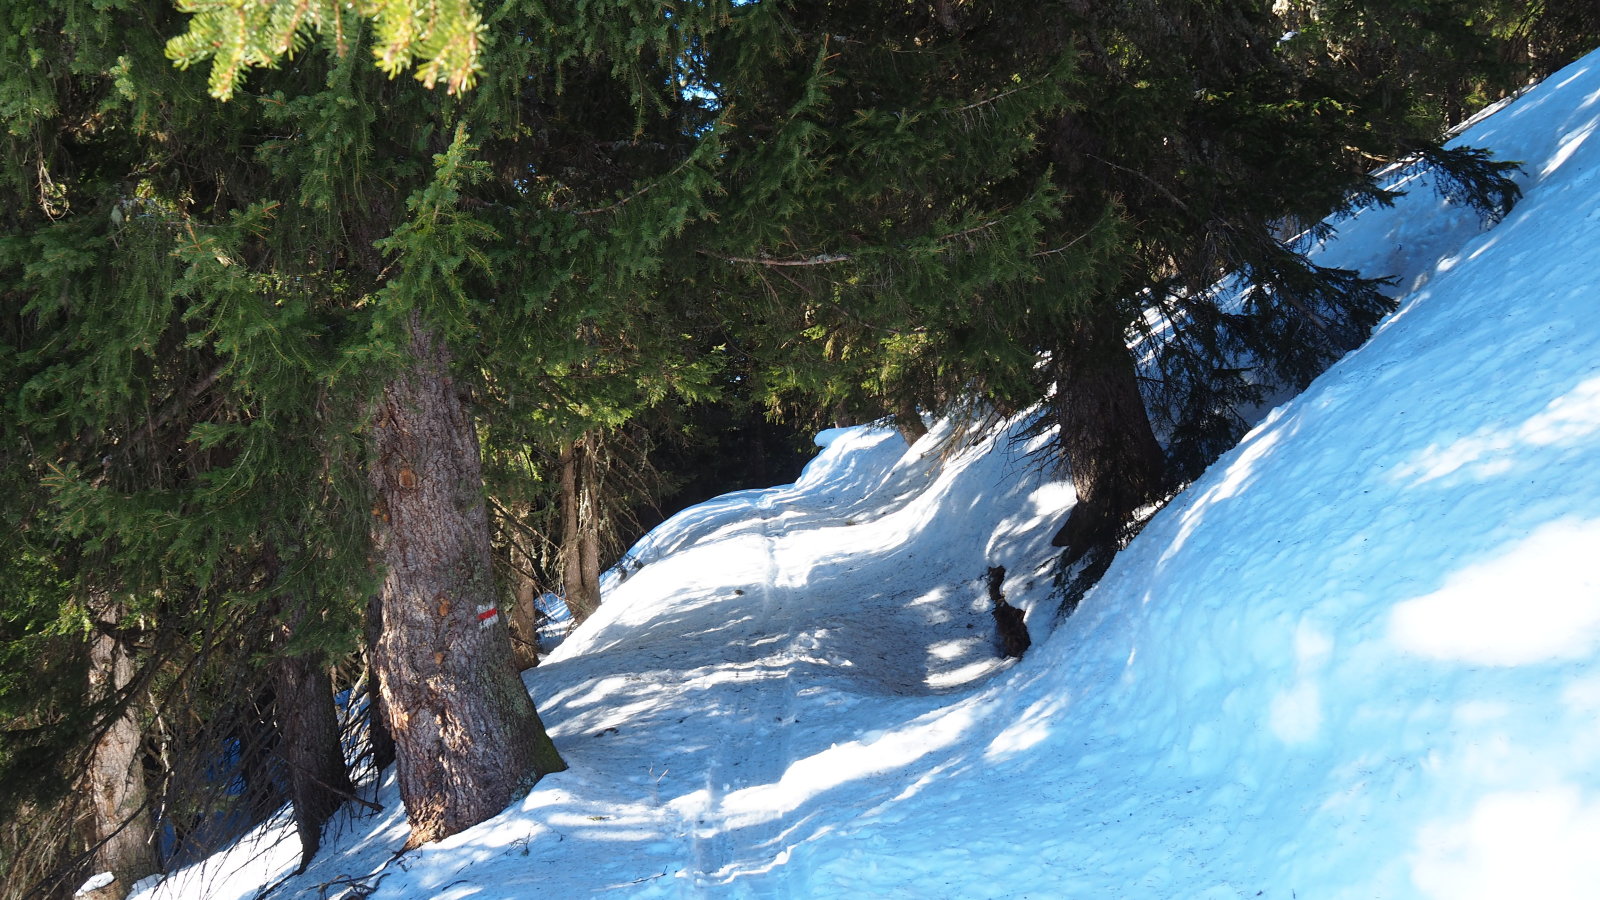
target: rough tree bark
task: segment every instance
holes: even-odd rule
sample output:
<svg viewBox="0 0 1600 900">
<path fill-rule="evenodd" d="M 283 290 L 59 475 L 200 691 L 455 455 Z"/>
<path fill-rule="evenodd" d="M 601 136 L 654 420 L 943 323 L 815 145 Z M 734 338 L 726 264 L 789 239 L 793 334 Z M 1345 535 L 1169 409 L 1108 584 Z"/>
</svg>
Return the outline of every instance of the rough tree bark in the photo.
<svg viewBox="0 0 1600 900">
<path fill-rule="evenodd" d="M 299 654 L 278 658 L 273 665 L 274 691 L 274 721 L 279 734 L 279 751 L 288 772 L 291 798 L 297 830 L 302 844 L 301 871 L 318 853 L 323 825 L 355 791 L 342 754 L 338 716 L 334 705 L 331 677 L 318 654 Z M 301 608 L 289 610 L 278 627 L 279 640 L 290 641 L 305 611 Z"/>
<path fill-rule="evenodd" d="M 98 900 L 121 900 L 137 880 L 157 870 L 152 819 L 147 804 L 147 794 L 139 753 L 141 733 L 132 703 L 128 703 L 115 715 L 94 747 L 85 778 L 93 814 L 92 837 L 98 845 L 94 865 L 98 872 L 111 872 L 115 880 L 95 895 Z M 97 630 L 90 644 L 89 697 L 91 703 L 110 701 L 128 689 L 136 673 L 131 653 L 112 633 Z M 122 609 L 103 599 L 94 605 L 97 616 L 115 623 Z"/>
<path fill-rule="evenodd" d="M 373 425 L 374 458 L 370 474 L 378 501 L 377 544 L 386 572 L 381 601 L 381 631 L 374 658 L 389 728 L 395 742 L 398 780 L 412 830 L 407 846 L 414 847 L 457 833 L 498 813 L 543 775 L 565 768 L 511 664 L 506 625 L 497 610 L 491 567 L 490 540 L 476 433 L 449 375 L 449 353 L 441 341 L 413 314 L 408 328 L 410 363 L 384 387 Z"/>
<path fill-rule="evenodd" d="M 581 561 L 578 574 L 582 585 L 582 595 L 590 613 L 597 609 L 601 601 L 601 595 L 599 583 L 600 566 L 599 562 L 600 548 L 599 528 L 592 511 L 585 518 L 585 523 L 580 535 Z M 593 504 L 585 504 L 592 510 Z"/>
<path fill-rule="evenodd" d="M 539 586 L 532 575 L 534 563 L 522 544 L 512 540 L 509 551 L 513 562 L 511 577 L 513 606 L 509 611 L 507 624 L 512 647 L 513 666 L 518 672 L 538 665 L 538 619 L 536 601 L 539 594 Z"/>
<path fill-rule="evenodd" d="M 599 575 L 599 536 L 589 474 L 589 449 L 581 439 L 563 448 L 560 456 L 562 519 L 562 576 L 566 602 L 576 620 L 581 621 L 594 612 L 600 604 Z"/>
<path fill-rule="evenodd" d="M 1089 553 L 1109 550 L 1137 508 L 1160 497 L 1165 485 L 1165 464 L 1138 387 L 1137 372 L 1126 347 L 1123 323 L 1114 315 L 1087 316 L 1066 335 L 1052 362 L 1056 393 L 1053 401 L 1076 495 L 1074 508 L 1052 543 L 1067 548 L 1066 561 L 1069 565 Z"/>
<path fill-rule="evenodd" d="M 901 398 L 896 404 L 895 423 L 897 429 L 909 446 L 914 444 L 928 433 L 928 429 L 915 402 L 908 398 Z"/>
</svg>

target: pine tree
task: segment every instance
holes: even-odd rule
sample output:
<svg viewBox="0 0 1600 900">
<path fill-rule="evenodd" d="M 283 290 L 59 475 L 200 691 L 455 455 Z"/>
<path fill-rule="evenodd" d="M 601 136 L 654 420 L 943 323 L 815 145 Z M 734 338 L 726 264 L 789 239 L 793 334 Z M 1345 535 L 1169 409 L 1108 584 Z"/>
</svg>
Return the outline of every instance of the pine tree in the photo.
<svg viewBox="0 0 1600 900">
<path fill-rule="evenodd" d="M 19 723 L 0 745 L 2 783 L 38 788 L 6 799 L 56 800 L 90 747 L 72 737 L 136 708 L 145 739 L 167 747 L 166 809 L 199 809 L 172 773 L 216 754 L 220 732 L 166 716 L 173 696 L 194 696 L 248 742 L 273 741 L 296 757 L 325 734 L 323 665 L 369 645 L 417 843 L 493 815 L 531 781 L 561 765 L 510 665 L 488 510 L 555 496 L 561 447 L 593 446 L 658 409 L 712 400 L 722 358 L 741 358 L 739 392 L 860 415 L 895 414 L 911 432 L 923 410 L 975 392 L 1010 412 L 1048 392 L 1081 502 L 1063 537 L 1079 556 L 1114 544 L 1131 511 L 1195 472 L 1238 431 L 1237 407 L 1274 383 L 1301 383 L 1358 340 L 1387 305 L 1375 281 L 1310 265 L 1285 230 L 1359 202 L 1384 202 L 1364 173 L 1373 161 L 1413 153 L 1460 175 L 1465 198 L 1495 213 L 1515 198 L 1502 164 L 1434 140 L 1450 103 L 1425 96 L 1439 85 L 1393 42 L 1318 3 L 1300 37 L 1258 3 L 1040 4 L 823 2 L 561 5 L 509 0 L 486 15 L 469 2 L 300 3 L 242 0 L 175 8 L 156 0 L 4 2 L 0 99 L 1 501 L 21 526 L 7 535 L 2 701 Z M 136 665 L 116 704 L 87 688 L 92 649 L 109 635 Z M 265 696 L 275 666 L 290 710 L 231 709 L 221 686 L 237 675 Z M 1399 101 L 1374 94 L 1365 59 L 1397 60 Z M 1151 320 L 1169 327 L 1141 370 L 1127 344 Z M 308 847 L 331 798 L 295 791 Z M 1255 283 L 1236 306 L 1218 303 L 1228 272 Z M 1449 84 L 1489 84 L 1477 55 Z M 389 77 L 411 65 L 435 91 Z M 1510 13 L 1486 0 L 1499 36 Z M 542 465 L 499 465 L 519 451 Z M 1541 35 L 1539 59 L 1564 44 Z"/>
<path fill-rule="evenodd" d="M 391 82 L 364 61 L 374 38 L 354 15 L 335 28 L 290 29 L 292 56 L 242 82 L 224 73 L 231 101 L 207 99 L 195 74 L 171 69 L 159 38 L 180 28 L 163 5 L 130 3 L 104 10 L 69 3 L 8 6 L 15 57 L 32 63 L 7 77 L 7 156 L 17 163 L 4 198 L 0 262 L 17 319 L 7 447 L 24 447 L 7 470 L 39 498 L 38 544 L 71 539 L 96 550 L 96 567 L 78 576 L 131 597 L 158 632 L 216 634 L 208 648 L 175 643 L 148 656 L 152 674 L 180 653 L 242 654 L 245 615 L 284 598 L 317 598 L 332 641 L 350 643 L 374 575 L 366 563 L 372 529 L 382 549 L 431 547 L 431 554 L 387 557 L 375 657 L 388 731 L 395 737 L 417 843 L 437 838 L 493 814 L 536 777 L 561 766 L 508 662 L 496 601 L 474 411 L 503 392 L 592 427 L 596 411 L 695 390 L 695 363 L 674 363 L 679 337 L 666 328 L 629 327 L 660 377 L 579 380 L 548 391 L 561 370 L 598 354 L 584 334 L 618 334 L 609 324 L 649 310 L 637 302 L 666 240 L 701 210 L 716 155 L 710 117 L 670 90 L 670 74 L 701 14 L 665 18 L 646 4 L 594 14 L 516 4 L 504 10 L 506 33 L 476 90 L 457 98 Z M 262 575 L 267 547 L 286 560 L 277 578 Z M 196 26 L 235 28 L 238 18 Z"/>
<path fill-rule="evenodd" d="M 278 595 L 270 605 L 278 647 L 271 664 L 272 716 L 302 851 L 302 869 L 319 851 L 323 825 L 356 792 L 344 757 L 342 736 L 327 652 L 317 647 L 316 606 L 302 596 Z M 268 546 L 265 563 L 270 575 L 281 564 Z"/>
<path fill-rule="evenodd" d="M 1070 562 L 1087 554 L 1103 565 L 1134 511 L 1196 473 L 1239 435 L 1241 409 L 1277 385 L 1300 385 L 1359 342 L 1388 305 L 1380 279 L 1313 266 L 1290 236 L 1298 225 L 1386 197 L 1365 174 L 1374 161 L 1418 153 L 1453 176 L 1464 197 L 1496 216 L 1516 199 L 1505 164 L 1437 144 L 1438 132 L 1402 104 L 1378 104 L 1368 85 L 1333 77 L 1285 35 L 1285 21 L 1256 3 L 1036 4 L 1025 9 L 982 4 L 910 6 L 814 3 L 741 10 L 750 44 L 721 51 L 720 99 L 756 123 L 750 144 L 730 139 L 732 197 L 718 223 L 739 225 L 707 236 L 705 254 L 743 277 L 718 277 L 717 290 L 747 322 L 738 327 L 772 362 L 768 388 L 911 418 L 904 410 L 977 389 L 1005 410 L 1046 392 L 1079 502 L 1059 535 Z M 736 74 L 765 28 L 785 30 L 795 55 L 753 79 Z M 1234 304 L 1221 280 L 1230 273 L 1255 285 Z M 1152 363 L 1141 370 L 1128 347 L 1140 331 Z"/>
<path fill-rule="evenodd" d="M 1418 0 L 1400 5 L 1363 0 L 1295 0 L 1277 6 L 1286 26 L 1286 52 L 1317 68 L 1319 77 L 1338 82 L 1365 105 L 1384 111 L 1374 125 L 1399 124 L 1409 131 L 1389 131 L 1385 136 L 1402 144 L 1414 141 L 1416 133 L 1438 135 L 1473 112 L 1572 62 L 1600 42 L 1600 8 L 1587 0 Z"/>
<path fill-rule="evenodd" d="M 495 815 L 542 775 L 564 768 L 510 662 L 510 643 L 498 615 L 491 567 L 488 525 L 475 432 L 450 379 L 450 356 L 434 332 L 415 316 L 409 326 L 411 369 L 386 384 L 374 431 L 373 483 L 380 523 L 378 546 L 387 571 L 381 598 L 383 627 L 374 658 L 390 734 L 395 739 L 399 780 L 412 830 L 409 847 L 448 836 Z"/>
<path fill-rule="evenodd" d="M 1081 265 L 1105 248 L 1098 233 L 1061 248 L 1043 242 L 1061 192 L 1031 161 L 1037 130 L 1073 104 L 1074 77 L 1056 7 L 1002 7 L 996 4 L 809 3 L 740 7 L 735 28 L 708 47 L 710 91 L 749 124 L 728 139 L 728 197 L 715 224 L 695 236 L 706 292 L 718 305 L 735 344 L 763 363 L 759 376 L 777 406 L 834 409 L 836 420 L 897 415 L 914 434 L 920 407 L 931 408 L 977 390 L 1026 406 L 1036 349 L 1013 339 L 1009 328 L 1026 307 L 1016 301 L 1045 253 Z"/>
</svg>

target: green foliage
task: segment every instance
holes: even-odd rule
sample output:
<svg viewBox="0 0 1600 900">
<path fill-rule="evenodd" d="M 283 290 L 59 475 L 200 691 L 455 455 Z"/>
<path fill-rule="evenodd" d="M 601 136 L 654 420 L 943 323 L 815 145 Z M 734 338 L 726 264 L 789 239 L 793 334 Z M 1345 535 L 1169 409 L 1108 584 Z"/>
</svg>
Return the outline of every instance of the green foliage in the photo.
<svg viewBox="0 0 1600 900">
<path fill-rule="evenodd" d="M 694 235 L 695 249 L 708 267 L 699 281 L 739 346 L 767 363 L 759 373 L 778 408 L 834 410 L 871 417 L 912 402 L 952 398 L 974 384 L 1013 384 L 1033 365 L 1032 350 L 1003 325 L 1025 307 L 1014 300 L 1036 276 L 1061 193 L 1029 160 L 1038 129 L 1072 103 L 1072 57 L 1058 46 L 1029 47 L 1011 37 L 1039 28 L 1051 35 L 1050 11 L 975 10 L 966 31 L 950 31 L 931 13 L 880 4 L 815 4 L 793 8 L 764 4 L 738 10 L 732 30 L 708 46 L 708 80 L 737 125 L 727 136 L 727 196 L 716 221 Z M 785 66 L 757 63 L 778 36 Z"/>
<path fill-rule="evenodd" d="M 305 50 L 313 37 L 339 58 L 347 55 L 364 19 L 371 20 L 377 33 L 373 51 L 377 68 L 393 77 L 421 59 L 415 77 L 430 89 L 442 81 L 451 95 L 472 87 L 480 71 L 485 28 L 473 0 L 363 0 L 357 4 L 336 0 L 175 0 L 178 10 L 191 15 L 186 33 L 168 40 L 165 52 L 180 68 L 211 61 L 208 88 L 212 96 L 225 101 L 232 98 L 248 68 L 276 68 Z"/>
<path fill-rule="evenodd" d="M 677 320 L 680 306 L 661 289 L 664 249 L 707 210 L 719 161 L 713 118 L 671 88 L 679 51 L 700 26 L 697 12 L 664 19 L 655 6 L 551 13 L 538 4 L 504 4 L 495 14 L 506 29 L 480 87 L 465 101 L 405 89 L 359 61 L 366 48 L 403 66 L 403 33 L 315 6 L 209 5 L 188 35 L 189 61 L 213 60 L 211 87 L 234 97 L 227 105 L 208 100 L 205 80 L 168 64 L 161 35 L 179 29 L 166 3 L 77 4 L 5 4 L 8 56 L 29 63 L 0 77 L 0 148 L 12 165 L 0 190 L 0 293 L 4 299 L 4 476 L 28 529 L 8 559 L 17 563 L 19 599 L 6 603 L 3 685 L 22 685 L 51 664 L 59 692 L 3 698 L 30 707 L 40 735 L 79 746 L 84 738 L 51 712 L 82 696 L 81 633 L 51 637 L 50 622 L 82 622 L 86 596 L 114 591 L 142 624 L 123 633 L 148 676 L 138 703 L 160 706 L 181 695 L 204 707 L 228 702 L 201 682 L 261 661 L 260 629 L 288 595 L 315 612 L 287 652 L 316 648 L 335 660 L 352 649 L 374 577 L 369 564 L 365 418 L 368 398 L 391 369 L 404 315 L 416 310 L 458 341 L 459 383 L 484 405 L 489 452 L 554 446 L 595 428 L 618 428 L 654 405 L 709 398 L 716 354 Z M 206 29 L 250 24 L 253 15 L 270 25 L 207 57 Z M 538 470 L 496 469 L 493 488 L 508 498 L 537 487 Z M 0 776 L 32 773 L 19 743 L 0 760 Z M 253 94 L 238 90 L 240 72 L 272 58 L 276 66 L 252 75 Z M 175 740 L 215 740 L 207 730 L 175 727 Z M 74 560 L 53 575 L 20 560 Z M 442 58 L 414 31 L 410 54 Z M 55 764 L 69 755 L 28 751 Z"/>
<path fill-rule="evenodd" d="M 740 127 L 725 136 L 728 197 L 694 242 L 710 269 L 697 275 L 736 345 L 765 363 L 760 377 L 777 410 L 812 409 L 844 420 L 945 404 L 976 391 L 1006 411 L 1024 407 L 1046 392 L 1057 368 L 1038 361 L 1065 353 L 1127 356 L 1119 343 L 1088 351 L 1070 339 L 1085 321 L 1113 323 L 1091 334 L 1147 331 L 1144 387 L 1179 477 L 1191 477 L 1238 436 L 1241 409 L 1281 385 L 1300 385 L 1357 343 L 1390 305 L 1380 279 L 1313 266 L 1290 241 L 1297 230 L 1356 204 L 1389 201 L 1367 174 L 1374 161 L 1417 154 L 1439 168 L 1446 191 L 1496 217 L 1517 199 L 1509 165 L 1438 144 L 1443 118 L 1483 98 L 1456 91 L 1452 106 L 1431 92 L 1447 81 L 1487 85 L 1496 75 L 1477 26 L 1460 6 L 1423 3 L 1378 27 L 1358 3 L 1313 4 L 1300 33 L 1284 39 L 1291 23 L 1252 2 L 1209 4 L 1036 4 L 1026 8 L 856 3 L 762 4 L 737 10 L 732 29 L 707 43 L 707 83 Z M 1453 72 L 1397 50 L 1415 46 L 1460 54 Z M 1235 307 L 1220 280 L 1230 272 L 1257 282 Z M 754 65 L 782 33 L 781 65 Z M 1381 78 L 1362 68 L 1369 56 L 1400 69 Z"/>
<path fill-rule="evenodd" d="M 0 563 L 0 573 L 8 587 L 0 600 L 0 720 L 5 722 L 0 737 L 0 817 L 13 818 L 23 803 L 54 800 L 70 786 L 58 763 L 62 753 L 76 742 L 52 726 L 67 722 L 82 724 L 82 667 L 69 649 L 73 638 L 62 613 L 70 608 L 70 578 L 56 565 L 27 546 L 26 542 L 13 535 L 5 544 L 6 557 Z"/>
<path fill-rule="evenodd" d="M 1034 404 L 1068 338 L 1086 322 L 1172 325 L 1144 385 L 1184 475 L 1228 443 L 1245 404 L 1269 382 L 1299 383 L 1360 339 L 1388 302 L 1366 276 L 1311 267 L 1281 236 L 1356 202 L 1385 202 L 1365 174 L 1374 162 L 1414 155 L 1458 177 L 1446 187 L 1493 216 L 1516 199 L 1505 164 L 1437 143 L 1442 122 L 1570 48 L 1562 21 L 1581 32 L 1593 18 L 1571 5 L 1417 2 L 1384 19 L 1354 0 L 1292 5 L 1288 21 L 1244 0 L 1199 4 L 780 2 L 550 4 L 534 0 L 418 2 L 84 0 L 0 1 L 0 154 L 0 505 L 17 527 L 0 546 L 0 709 L 26 725 L 0 744 L 0 778 L 70 777 L 64 749 L 81 743 L 83 640 L 93 597 L 112 595 L 129 610 L 117 634 L 140 660 L 142 710 L 193 699 L 196 716 L 240 721 L 227 696 L 276 653 L 316 649 L 336 661 L 354 649 L 371 588 L 366 413 L 414 313 L 451 340 L 457 385 L 471 401 L 503 530 L 550 530 L 552 459 L 577 440 L 601 448 L 610 515 L 622 522 L 661 491 L 644 463 L 672 432 L 723 427 L 706 405 L 873 418 L 980 395 L 1007 412 Z M 216 731 L 161 720 L 192 760 L 213 753 Z M 312 612 L 290 648 L 262 638 L 284 608 Z M 1234 271 L 1257 283 L 1237 308 L 1218 306 L 1218 281 Z M 411 65 L 435 93 L 391 78 Z"/>
<path fill-rule="evenodd" d="M 1420 150 L 1421 161 L 1430 167 L 1438 191 L 1447 199 L 1473 209 L 1488 224 L 1498 223 L 1521 198 L 1521 190 L 1512 177 L 1521 167 L 1515 162 L 1493 159 L 1489 152 L 1479 148 L 1430 145 Z"/>
<path fill-rule="evenodd" d="M 1318 77 L 1359 98 L 1362 105 L 1382 115 L 1365 117 L 1374 139 L 1404 143 L 1437 136 L 1470 113 L 1571 62 L 1600 42 L 1600 8 L 1587 0 L 1412 0 L 1400 3 L 1359 0 L 1295 0 L 1280 7 L 1291 36 L 1285 43 L 1285 53 L 1315 69 Z"/>
</svg>

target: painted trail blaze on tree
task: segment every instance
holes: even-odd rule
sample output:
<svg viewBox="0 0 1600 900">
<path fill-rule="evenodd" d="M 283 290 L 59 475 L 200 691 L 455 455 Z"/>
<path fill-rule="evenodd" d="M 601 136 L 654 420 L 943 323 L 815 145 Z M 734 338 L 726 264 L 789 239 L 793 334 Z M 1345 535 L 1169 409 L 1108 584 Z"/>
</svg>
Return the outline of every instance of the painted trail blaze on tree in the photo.
<svg viewBox="0 0 1600 900">
<path fill-rule="evenodd" d="M 407 845 L 413 847 L 454 834 L 495 815 L 545 774 L 565 768 L 510 662 L 510 641 L 499 617 L 483 620 L 481 611 L 496 606 L 476 433 L 449 376 L 449 353 L 440 340 L 413 313 L 409 327 L 411 362 L 384 387 L 375 415 L 372 478 L 378 501 L 378 546 L 386 571 L 381 600 L 384 626 L 375 661 L 397 755 L 397 774 L 413 832 Z"/>
</svg>

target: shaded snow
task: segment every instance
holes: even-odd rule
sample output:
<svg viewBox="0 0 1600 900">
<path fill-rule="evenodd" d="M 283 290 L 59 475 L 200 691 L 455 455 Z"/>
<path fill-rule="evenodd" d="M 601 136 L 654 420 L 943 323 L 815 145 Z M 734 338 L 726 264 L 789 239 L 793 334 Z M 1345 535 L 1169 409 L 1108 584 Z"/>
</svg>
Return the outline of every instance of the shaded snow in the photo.
<svg viewBox="0 0 1600 900">
<path fill-rule="evenodd" d="M 835 430 L 796 485 L 729 495 L 676 515 L 630 551 L 629 574 L 608 573 L 602 609 L 526 680 L 571 770 L 548 778 L 495 820 L 391 862 L 406 833 L 392 782 L 378 790 L 385 813 L 337 820 L 316 864 L 275 896 L 334 896 L 361 877 L 377 898 L 575 897 L 614 890 L 645 897 L 792 897 L 1577 898 L 1600 893 L 1600 587 L 1590 555 L 1600 551 L 1600 324 L 1598 310 L 1600 58 L 1589 57 L 1473 127 L 1461 140 L 1524 162 L 1524 202 L 1493 230 L 1419 184 L 1393 209 L 1369 209 L 1343 222 L 1318 262 L 1396 275 L 1410 292 L 1372 340 L 1267 419 L 1146 526 L 1072 618 L 1056 621 L 1048 542 L 1073 498 L 1010 429 L 973 448 L 943 453 L 947 423 L 909 450 L 892 430 Z M 144 897 L 246 897 L 293 866 L 293 828 L 275 830 Z M 988 565 L 1007 566 L 1006 595 L 1027 612 L 1035 646 L 1020 664 L 997 659 L 982 577 Z"/>
</svg>

